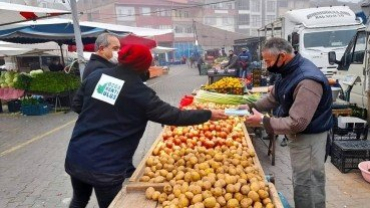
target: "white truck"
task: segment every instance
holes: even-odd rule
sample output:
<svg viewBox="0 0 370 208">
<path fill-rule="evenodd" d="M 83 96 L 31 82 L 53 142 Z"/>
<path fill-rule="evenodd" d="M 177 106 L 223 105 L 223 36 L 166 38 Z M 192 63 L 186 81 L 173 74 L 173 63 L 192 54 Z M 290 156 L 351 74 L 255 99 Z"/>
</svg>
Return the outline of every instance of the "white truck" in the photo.
<svg viewBox="0 0 370 208">
<path fill-rule="evenodd" d="M 337 78 L 344 91 L 350 92 L 346 96 L 346 97 L 350 103 L 355 103 L 358 107 L 369 110 L 369 104 L 368 102 L 370 85 L 369 84 L 370 71 L 369 48 L 370 45 L 369 40 L 370 29 L 369 26 L 369 22 L 368 20 L 366 26 L 359 28 L 351 39 L 343 55 L 334 51 L 329 52 L 328 61 L 332 64 L 338 64 L 338 74 L 332 78 Z M 370 3 L 363 3 L 362 8 L 366 16 L 369 16 L 370 12 Z M 370 116 L 368 113 L 368 121 L 370 121 Z M 336 60 L 338 56 L 341 60 Z"/>
<path fill-rule="evenodd" d="M 355 13 L 347 6 L 333 6 L 331 7 L 322 7 L 302 9 L 293 10 L 286 12 L 284 16 L 273 22 L 259 29 L 259 33 L 264 32 L 264 35 L 267 39 L 271 37 L 281 37 L 291 42 L 296 51 L 297 51 L 304 57 L 312 61 L 322 71 L 329 77 L 330 77 L 337 72 L 337 65 L 330 65 L 328 61 L 328 51 L 335 51 L 338 56 L 342 56 L 349 42 L 358 29 L 364 26 L 363 25 L 360 19 L 356 19 Z"/>
</svg>

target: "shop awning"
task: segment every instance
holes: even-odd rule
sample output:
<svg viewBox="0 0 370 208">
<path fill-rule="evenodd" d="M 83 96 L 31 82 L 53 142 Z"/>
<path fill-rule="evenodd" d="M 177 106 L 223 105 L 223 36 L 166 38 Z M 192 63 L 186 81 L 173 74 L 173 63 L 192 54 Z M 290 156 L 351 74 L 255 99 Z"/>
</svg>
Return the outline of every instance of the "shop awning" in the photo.
<svg viewBox="0 0 370 208">
<path fill-rule="evenodd" d="M 23 5 L 10 3 L 0 2 L 0 26 L 12 24 L 26 21 L 30 21 L 44 18 L 62 15 L 71 13 L 72 12 L 68 11 L 52 9 Z"/>
</svg>

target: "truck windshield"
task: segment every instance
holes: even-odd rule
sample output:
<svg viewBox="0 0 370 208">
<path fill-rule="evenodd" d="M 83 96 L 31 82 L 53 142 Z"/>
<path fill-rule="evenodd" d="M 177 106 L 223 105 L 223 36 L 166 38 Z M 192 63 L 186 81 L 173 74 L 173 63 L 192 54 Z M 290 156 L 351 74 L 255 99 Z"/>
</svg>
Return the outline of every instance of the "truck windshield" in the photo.
<svg viewBox="0 0 370 208">
<path fill-rule="evenodd" d="M 329 31 L 318 32 L 306 33 L 304 35 L 304 48 L 323 47 L 327 48 L 330 47 L 343 47 L 347 46 L 352 37 L 355 35 L 356 31 L 354 28 L 353 30 L 349 30 Z"/>
</svg>

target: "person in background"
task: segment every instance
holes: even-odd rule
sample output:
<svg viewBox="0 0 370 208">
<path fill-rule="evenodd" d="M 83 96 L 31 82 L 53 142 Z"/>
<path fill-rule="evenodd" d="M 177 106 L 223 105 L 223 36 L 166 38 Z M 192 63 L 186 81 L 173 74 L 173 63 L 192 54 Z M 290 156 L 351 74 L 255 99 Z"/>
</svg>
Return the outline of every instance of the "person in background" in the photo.
<svg viewBox="0 0 370 208">
<path fill-rule="evenodd" d="M 240 72 L 239 77 L 244 78 L 247 76 L 248 72 L 248 68 L 252 60 L 252 58 L 251 54 L 247 48 L 242 48 L 242 52 L 239 55 L 239 60 Z"/>
<path fill-rule="evenodd" d="M 312 62 L 298 54 L 294 54 L 292 45 L 287 41 L 281 38 L 270 38 L 266 43 L 262 51 L 263 58 L 266 63 L 269 72 L 281 74 L 281 78 L 276 81 L 272 90 L 264 97 L 249 106 L 244 106 L 245 108 L 252 109 L 253 113 L 246 121 L 247 124 L 262 124 L 268 133 L 287 136 L 293 174 L 292 179 L 293 183 L 295 207 L 306 208 L 324 208 L 326 196 L 325 189 L 325 168 L 324 163 L 327 137 L 328 131 L 333 127 L 332 104 L 332 97 L 331 88 L 326 77 Z M 259 111 L 268 111 L 277 108 L 276 117 L 271 117 L 265 116 Z"/>
<path fill-rule="evenodd" d="M 238 61 L 238 56 L 234 54 L 234 51 L 233 50 L 229 50 L 229 52 L 228 63 L 223 67 L 226 69 L 235 69 L 238 75 L 239 72 Z"/>
<path fill-rule="evenodd" d="M 199 74 L 199 75 L 203 74 L 201 73 L 202 69 L 202 65 L 205 63 L 203 59 L 202 55 L 199 55 L 197 61 L 197 66 Z"/>
<path fill-rule="evenodd" d="M 119 39 L 115 36 L 111 34 L 107 33 L 102 33 L 104 34 L 99 35 L 96 40 L 95 43 L 95 53 L 91 54 L 90 60 L 87 63 L 84 70 L 82 79 L 84 80 L 89 74 L 98 69 L 103 68 L 111 68 L 116 66 L 118 62 L 117 59 L 118 53 L 117 55 L 119 48 L 120 50 L 120 43 Z"/>
<path fill-rule="evenodd" d="M 64 67 L 60 62 L 60 59 L 58 58 L 53 58 L 51 63 L 48 67 L 51 72 L 56 72 L 63 71 Z"/>
<path fill-rule="evenodd" d="M 73 189 L 73 197 L 69 208 L 86 207 L 93 189 L 96 195 L 100 208 L 106 208 L 121 189 L 127 173 L 127 165 L 131 163 L 134 154 L 147 125 L 148 121 L 152 121 L 163 124 L 181 126 L 201 124 L 211 119 L 214 120 L 228 118 L 222 110 L 181 110 L 168 104 L 160 99 L 153 90 L 142 82 L 140 74 L 147 71 L 152 61 L 152 57 L 148 48 L 141 45 L 125 45 L 119 52 L 119 65 L 113 68 L 103 68 L 92 73 L 84 80 L 73 101 L 72 109 L 79 114 L 68 147 L 65 162 L 65 170 L 70 175 Z"/>
</svg>

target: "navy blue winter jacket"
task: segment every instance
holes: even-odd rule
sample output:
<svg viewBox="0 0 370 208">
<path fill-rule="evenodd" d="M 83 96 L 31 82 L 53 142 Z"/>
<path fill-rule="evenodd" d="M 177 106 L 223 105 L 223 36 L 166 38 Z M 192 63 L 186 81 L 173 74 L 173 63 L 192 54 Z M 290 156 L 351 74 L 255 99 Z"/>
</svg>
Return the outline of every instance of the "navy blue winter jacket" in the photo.
<svg viewBox="0 0 370 208">
<path fill-rule="evenodd" d="M 74 128 L 67 152 L 65 164 L 66 172 L 72 176 L 93 185 L 100 185 L 122 183 L 125 177 L 125 171 L 132 160 L 134 153 L 145 130 L 148 120 L 169 125 L 192 125 L 203 123 L 210 119 L 211 115 L 211 111 L 207 110 L 201 110 L 183 111 L 164 102 L 160 99 L 152 89 L 145 85 L 138 74 L 131 70 L 118 66 L 114 68 L 98 70 L 92 73 L 84 80 L 73 101 L 73 108 L 79 115 Z M 104 102 L 92 97 L 94 90 L 103 92 L 102 86 L 96 86 L 103 74 L 125 81 L 123 86 L 114 105 Z"/>
</svg>

